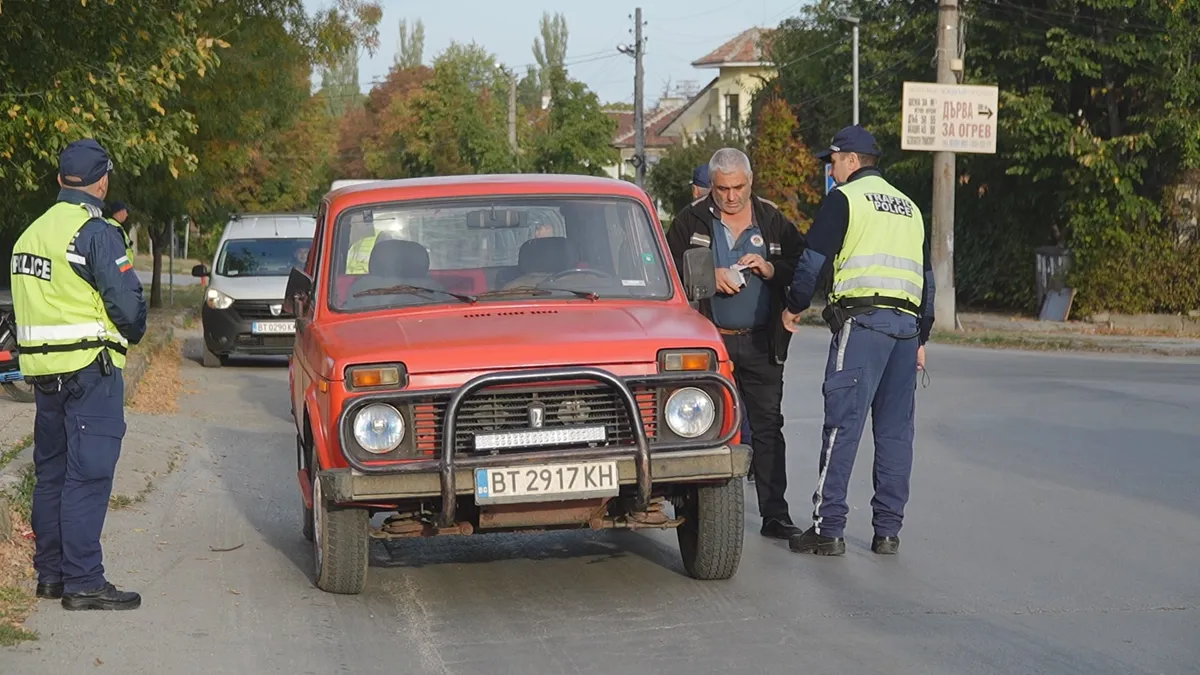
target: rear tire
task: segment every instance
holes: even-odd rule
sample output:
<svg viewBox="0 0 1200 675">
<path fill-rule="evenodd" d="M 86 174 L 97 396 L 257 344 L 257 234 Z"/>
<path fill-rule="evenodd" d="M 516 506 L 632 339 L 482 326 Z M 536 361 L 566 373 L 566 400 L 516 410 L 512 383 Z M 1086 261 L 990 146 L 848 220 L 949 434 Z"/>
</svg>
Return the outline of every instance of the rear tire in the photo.
<svg viewBox="0 0 1200 675">
<path fill-rule="evenodd" d="M 314 566 L 317 587 L 326 592 L 340 594 L 359 594 L 365 585 L 369 559 L 369 541 L 368 531 L 370 515 L 366 509 L 352 508 L 339 508 L 329 503 L 323 496 L 320 480 L 313 480 L 313 504 L 312 515 Z"/>
<path fill-rule="evenodd" d="M 677 529 L 677 533 L 683 565 L 689 576 L 701 580 L 725 580 L 733 577 L 739 566 L 744 538 L 744 482 L 737 477 L 721 485 L 692 486 L 677 513 L 686 519 Z"/>
<path fill-rule="evenodd" d="M 4 388 L 10 397 L 15 401 L 25 403 L 35 402 L 36 397 L 33 386 L 22 381 L 16 382 L 3 382 Z"/>
</svg>

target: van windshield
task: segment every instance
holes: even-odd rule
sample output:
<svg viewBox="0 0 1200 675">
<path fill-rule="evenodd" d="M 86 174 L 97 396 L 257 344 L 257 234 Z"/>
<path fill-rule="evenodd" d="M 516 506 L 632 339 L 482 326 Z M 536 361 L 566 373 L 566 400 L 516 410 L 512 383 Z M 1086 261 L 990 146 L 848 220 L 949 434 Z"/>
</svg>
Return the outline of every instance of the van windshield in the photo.
<svg viewBox="0 0 1200 675">
<path fill-rule="evenodd" d="M 217 262 L 216 275 L 235 277 L 288 276 L 293 267 L 304 268 L 308 252 L 312 244 L 312 240 L 308 238 L 266 238 L 262 239 L 231 239 L 226 241 Z"/>
<path fill-rule="evenodd" d="M 385 307 L 566 297 L 663 299 L 671 297 L 672 287 L 666 264 L 648 212 L 639 201 L 623 197 L 568 197 L 533 195 L 470 197 L 435 201 L 384 203 L 346 209 L 337 218 L 331 257 L 330 308 L 349 311 Z"/>
</svg>

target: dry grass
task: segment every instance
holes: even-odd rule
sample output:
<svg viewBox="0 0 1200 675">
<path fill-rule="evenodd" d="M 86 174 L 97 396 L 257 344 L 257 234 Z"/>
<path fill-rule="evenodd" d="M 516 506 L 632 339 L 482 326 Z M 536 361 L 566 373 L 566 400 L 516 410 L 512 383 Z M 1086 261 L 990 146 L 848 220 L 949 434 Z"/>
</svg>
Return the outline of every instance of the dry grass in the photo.
<svg viewBox="0 0 1200 675">
<path fill-rule="evenodd" d="M 166 345 L 152 356 L 150 363 L 138 386 L 137 392 L 131 406 L 132 410 L 148 414 L 163 415 L 176 413 L 179 409 L 178 400 L 184 384 L 181 378 L 180 369 L 182 362 L 182 344 L 180 338 L 175 338 L 171 343 Z"/>
<path fill-rule="evenodd" d="M 23 536 L 30 529 L 24 514 L 16 507 L 10 509 L 14 536 L 7 542 L 0 541 L 0 646 L 9 646 L 24 640 L 36 639 L 36 634 L 24 627 L 24 621 L 31 612 L 36 602 L 32 589 L 34 581 L 32 562 L 33 542 Z"/>
</svg>

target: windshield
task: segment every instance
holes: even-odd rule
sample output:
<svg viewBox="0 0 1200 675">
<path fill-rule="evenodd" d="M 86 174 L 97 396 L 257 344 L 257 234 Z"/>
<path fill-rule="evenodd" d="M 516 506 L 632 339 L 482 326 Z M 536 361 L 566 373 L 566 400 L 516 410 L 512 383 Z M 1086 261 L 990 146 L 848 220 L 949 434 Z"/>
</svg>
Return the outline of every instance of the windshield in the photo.
<svg viewBox="0 0 1200 675">
<path fill-rule="evenodd" d="M 217 263 L 216 274 L 224 276 L 241 277 L 288 276 L 293 267 L 304 268 L 308 253 L 313 241 L 308 238 L 266 238 L 264 239 L 231 239 L 226 241 Z"/>
<path fill-rule="evenodd" d="M 618 197 L 580 198 L 517 196 L 449 201 L 378 204 L 350 209 L 340 214 L 334 234 L 329 305 L 334 309 L 349 311 L 385 307 L 540 298 L 669 298 L 673 288 L 646 210 L 638 201 Z"/>
</svg>

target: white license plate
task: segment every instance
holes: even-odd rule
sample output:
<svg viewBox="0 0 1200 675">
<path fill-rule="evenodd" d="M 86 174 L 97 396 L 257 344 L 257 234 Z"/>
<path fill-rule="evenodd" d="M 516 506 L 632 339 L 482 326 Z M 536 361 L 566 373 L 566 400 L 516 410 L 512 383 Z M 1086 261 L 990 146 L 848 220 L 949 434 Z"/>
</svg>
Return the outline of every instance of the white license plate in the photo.
<svg viewBox="0 0 1200 675">
<path fill-rule="evenodd" d="M 261 322 L 254 322 L 252 325 L 252 332 L 256 334 L 289 334 L 294 333 L 294 321 L 265 321 Z"/>
<path fill-rule="evenodd" d="M 615 496 L 620 492 L 617 461 L 601 461 L 527 466 L 520 467 L 479 468 L 475 470 L 475 494 L 477 504 L 524 502 L 553 501 Z"/>
</svg>

